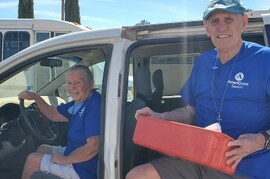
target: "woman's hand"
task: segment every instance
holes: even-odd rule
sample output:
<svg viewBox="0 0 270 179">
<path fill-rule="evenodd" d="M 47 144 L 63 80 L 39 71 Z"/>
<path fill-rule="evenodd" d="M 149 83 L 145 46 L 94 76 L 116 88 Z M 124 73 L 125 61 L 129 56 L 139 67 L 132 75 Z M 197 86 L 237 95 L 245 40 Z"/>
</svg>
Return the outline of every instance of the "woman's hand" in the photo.
<svg viewBox="0 0 270 179">
<path fill-rule="evenodd" d="M 18 98 L 20 99 L 35 100 L 35 99 L 37 95 L 37 94 L 26 90 L 24 91 L 22 91 L 22 92 L 18 94 Z"/>
<path fill-rule="evenodd" d="M 226 163 L 232 167 L 233 168 L 237 167 L 237 166 L 242 159 L 248 155 L 253 153 L 259 150 L 263 149 L 264 143 L 264 139 L 263 135 L 259 133 L 260 134 L 246 134 L 240 135 L 238 139 L 233 141 L 228 142 L 228 146 L 232 147 L 232 150 L 229 151 L 225 153 L 225 156 L 229 158 Z"/>
<path fill-rule="evenodd" d="M 65 165 L 68 163 L 65 163 L 65 159 L 64 161 L 65 157 L 62 153 L 58 152 L 56 152 L 56 153 L 52 155 L 51 160 L 53 163 L 61 165 Z"/>
</svg>

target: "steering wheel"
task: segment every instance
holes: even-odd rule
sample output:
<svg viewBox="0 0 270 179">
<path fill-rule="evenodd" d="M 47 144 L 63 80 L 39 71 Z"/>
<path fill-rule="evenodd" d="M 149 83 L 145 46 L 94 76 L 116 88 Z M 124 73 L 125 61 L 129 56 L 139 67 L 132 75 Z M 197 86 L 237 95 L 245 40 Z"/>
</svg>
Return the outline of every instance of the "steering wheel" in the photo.
<svg viewBox="0 0 270 179">
<path fill-rule="evenodd" d="M 24 103 L 24 99 L 20 99 L 20 109 L 21 117 L 32 134 L 42 142 L 45 143 L 52 143 L 57 139 L 58 133 L 58 128 L 57 123 L 55 123 L 50 120 L 44 115 L 39 111 L 34 109 L 29 109 L 25 108 Z"/>
</svg>

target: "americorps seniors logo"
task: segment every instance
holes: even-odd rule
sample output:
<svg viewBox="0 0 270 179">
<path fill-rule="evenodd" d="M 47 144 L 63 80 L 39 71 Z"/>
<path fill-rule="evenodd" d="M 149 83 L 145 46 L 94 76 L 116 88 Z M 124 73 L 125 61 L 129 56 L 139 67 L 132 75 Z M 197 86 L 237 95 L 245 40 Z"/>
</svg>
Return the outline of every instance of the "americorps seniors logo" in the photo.
<svg viewBox="0 0 270 179">
<path fill-rule="evenodd" d="M 244 78 L 244 74 L 241 72 L 240 72 L 236 74 L 235 77 L 236 81 L 242 81 Z"/>
<path fill-rule="evenodd" d="M 82 117 L 84 113 L 85 109 L 85 107 L 83 107 L 79 113 L 79 116 Z"/>
<path fill-rule="evenodd" d="M 228 84 L 231 84 L 231 88 L 238 89 L 242 89 L 250 84 L 246 82 L 244 82 L 245 75 L 243 74 L 245 73 L 239 72 L 235 75 L 235 81 L 228 80 Z"/>
</svg>

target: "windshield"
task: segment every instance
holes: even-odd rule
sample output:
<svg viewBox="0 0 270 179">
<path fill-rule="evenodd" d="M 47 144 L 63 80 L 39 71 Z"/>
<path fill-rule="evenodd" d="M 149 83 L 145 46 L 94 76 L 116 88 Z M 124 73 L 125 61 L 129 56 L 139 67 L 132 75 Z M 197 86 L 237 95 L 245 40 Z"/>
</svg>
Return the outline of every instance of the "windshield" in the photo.
<svg viewBox="0 0 270 179">
<path fill-rule="evenodd" d="M 66 70 L 80 61 L 80 59 L 73 57 L 68 57 L 70 58 L 58 56 L 52 58 L 50 57 L 41 61 L 22 71 L 17 74 L 1 84 L 0 89 L 0 97 L 13 97 L 18 95 L 18 93 L 24 90 L 29 90 L 35 92 L 37 92 L 51 82 L 56 78 L 64 73 Z"/>
<path fill-rule="evenodd" d="M 66 102 L 72 100 L 66 90 L 65 79 L 65 72 L 71 67 L 77 64 L 87 65 L 92 72 L 94 77 L 94 87 L 101 92 L 103 80 L 103 75 L 107 59 L 105 55 L 110 50 L 110 46 L 104 45 L 99 47 L 93 46 L 81 50 L 71 51 L 59 52 L 55 55 L 37 57 L 35 63 L 29 64 L 23 68 L 20 68 L 18 72 L 14 72 L 15 75 L 11 76 L 5 81 L 1 83 L 0 88 L 0 97 L 2 101 L 5 97 L 7 99 L 13 97 L 17 99 L 20 92 L 24 90 L 28 90 L 37 93 L 42 96 L 54 96 L 59 97 L 66 101 Z"/>
</svg>

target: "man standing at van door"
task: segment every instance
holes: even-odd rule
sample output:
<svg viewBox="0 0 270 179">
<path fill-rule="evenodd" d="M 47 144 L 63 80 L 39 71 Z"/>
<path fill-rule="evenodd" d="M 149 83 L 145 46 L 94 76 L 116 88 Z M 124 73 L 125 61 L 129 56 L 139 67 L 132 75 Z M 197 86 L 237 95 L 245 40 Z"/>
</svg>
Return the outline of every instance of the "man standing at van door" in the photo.
<svg viewBox="0 0 270 179">
<path fill-rule="evenodd" d="M 203 15 L 204 24 L 207 34 L 211 39 L 216 48 L 210 51 L 203 53 L 196 61 L 191 75 L 180 92 L 187 105 L 186 107 L 177 109 L 171 112 L 159 113 L 154 112 L 147 107 L 137 111 L 136 115 L 143 115 L 150 116 L 167 120 L 177 120 L 184 123 L 195 124 L 200 127 L 204 127 L 217 122 L 221 124 L 222 132 L 236 139 L 226 144 L 233 147 L 233 149 L 224 154 L 228 159 L 226 163 L 232 167 L 236 167 L 236 174 L 230 175 L 196 164 L 167 156 L 155 160 L 149 163 L 136 167 L 129 172 L 126 178 L 129 179 L 197 179 L 241 179 L 245 178 L 260 179 L 270 179 L 270 109 L 270 49 L 254 43 L 243 41 L 241 35 L 248 23 L 248 16 L 244 15 L 245 9 L 238 0 L 211 0 Z"/>
</svg>

